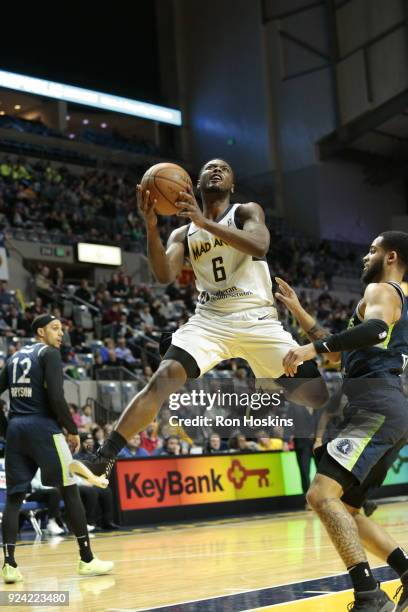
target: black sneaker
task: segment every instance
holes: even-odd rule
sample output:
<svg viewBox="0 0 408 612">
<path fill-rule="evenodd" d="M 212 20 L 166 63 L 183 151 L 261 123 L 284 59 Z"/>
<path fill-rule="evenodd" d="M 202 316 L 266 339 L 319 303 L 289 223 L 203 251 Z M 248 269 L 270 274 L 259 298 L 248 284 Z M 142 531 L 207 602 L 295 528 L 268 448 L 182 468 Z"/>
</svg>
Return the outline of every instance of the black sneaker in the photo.
<svg viewBox="0 0 408 612">
<path fill-rule="evenodd" d="M 408 611 L 408 582 L 401 584 L 397 590 L 394 597 L 395 601 L 399 595 L 399 598 L 395 612 L 401 612 Z"/>
<path fill-rule="evenodd" d="M 363 504 L 363 508 L 365 516 L 369 517 L 378 509 L 378 505 L 373 501 L 372 500 L 368 500 Z"/>
<path fill-rule="evenodd" d="M 109 483 L 109 478 L 116 459 L 108 459 L 98 454 L 94 458 L 93 460 L 73 460 L 69 466 L 69 471 L 73 474 L 77 475 L 85 479 L 92 485 L 102 488 L 106 488 Z"/>
<path fill-rule="evenodd" d="M 371 612 L 392 612 L 394 609 L 394 604 L 385 592 L 378 588 L 374 591 L 364 592 L 355 592 L 355 601 L 350 603 L 348 606 L 348 611 Z"/>
</svg>

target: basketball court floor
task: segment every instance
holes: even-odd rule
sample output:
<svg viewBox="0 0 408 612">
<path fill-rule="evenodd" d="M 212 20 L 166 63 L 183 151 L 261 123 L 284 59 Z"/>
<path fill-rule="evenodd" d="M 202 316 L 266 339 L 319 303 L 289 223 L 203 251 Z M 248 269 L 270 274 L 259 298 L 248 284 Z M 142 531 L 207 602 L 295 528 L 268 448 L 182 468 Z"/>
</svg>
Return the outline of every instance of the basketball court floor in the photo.
<svg viewBox="0 0 408 612">
<path fill-rule="evenodd" d="M 69 607 L 42 607 L 37 609 L 95 612 L 121 612 L 157 610 L 161 612 L 223 612 L 264 611 L 335 612 L 345 610 L 353 598 L 344 569 L 324 531 L 312 512 L 277 514 L 139 529 L 96 535 L 92 540 L 94 551 L 99 557 L 116 561 L 112 575 L 86 578 L 76 575 L 76 542 L 71 538 L 56 538 L 38 542 L 25 540 L 19 543 L 16 554 L 26 582 L 14 585 L 4 585 L 3 592 L 29 590 L 56 590 L 69 591 Z M 401 545 L 408 546 L 408 502 L 382 504 L 373 517 L 385 526 Z M 369 556 L 377 578 L 383 581 L 383 587 L 393 596 L 399 583 L 392 571 L 375 558 Z M 18 606 L 19 610 L 37 610 L 33 605 L 29 607 Z"/>
</svg>

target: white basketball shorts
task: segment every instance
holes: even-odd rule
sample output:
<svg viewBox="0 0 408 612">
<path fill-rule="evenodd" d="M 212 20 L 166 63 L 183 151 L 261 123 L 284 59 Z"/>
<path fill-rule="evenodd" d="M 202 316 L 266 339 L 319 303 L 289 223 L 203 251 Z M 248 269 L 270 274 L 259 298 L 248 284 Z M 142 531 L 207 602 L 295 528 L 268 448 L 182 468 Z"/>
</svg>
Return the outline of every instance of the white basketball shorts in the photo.
<svg viewBox="0 0 408 612">
<path fill-rule="evenodd" d="M 172 344 L 186 351 L 195 359 L 202 375 L 213 368 L 222 361 L 233 358 L 241 358 L 246 360 L 251 368 L 256 378 L 277 378 L 284 374 L 282 363 L 283 359 L 289 350 L 299 345 L 282 326 L 280 322 L 270 316 L 271 308 L 262 308 L 242 312 L 216 316 L 205 313 L 195 314 L 172 335 Z"/>
</svg>

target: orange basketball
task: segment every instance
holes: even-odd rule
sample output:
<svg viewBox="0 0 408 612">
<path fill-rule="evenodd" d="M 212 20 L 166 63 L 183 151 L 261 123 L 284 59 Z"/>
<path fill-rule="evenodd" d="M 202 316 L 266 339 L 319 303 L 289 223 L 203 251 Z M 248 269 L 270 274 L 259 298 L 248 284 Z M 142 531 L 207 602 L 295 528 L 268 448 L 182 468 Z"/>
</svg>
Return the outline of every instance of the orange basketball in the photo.
<svg viewBox="0 0 408 612">
<path fill-rule="evenodd" d="M 188 173 L 181 166 L 171 163 L 159 163 L 149 168 L 144 175 L 141 181 L 141 185 L 143 193 L 148 189 L 150 193 L 150 201 L 157 200 L 155 211 L 161 215 L 175 215 L 179 210 L 174 206 L 174 202 L 179 198 L 179 191 L 186 191 L 188 185 L 192 186 L 192 182 Z"/>
</svg>

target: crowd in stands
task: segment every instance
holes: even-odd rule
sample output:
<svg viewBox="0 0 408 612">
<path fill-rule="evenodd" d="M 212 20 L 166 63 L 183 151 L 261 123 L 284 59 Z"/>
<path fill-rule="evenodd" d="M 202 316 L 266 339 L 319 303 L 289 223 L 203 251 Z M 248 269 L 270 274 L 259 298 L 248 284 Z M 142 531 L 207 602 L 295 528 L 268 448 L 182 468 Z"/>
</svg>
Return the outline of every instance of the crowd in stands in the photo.
<svg viewBox="0 0 408 612">
<path fill-rule="evenodd" d="M 39 161 L 30 163 L 22 157 L 16 160 L 6 157 L 0 160 L 0 226 L 5 234 L 10 233 L 18 238 L 65 244 L 74 244 L 82 239 L 93 242 L 119 244 L 129 250 L 141 250 L 144 239 L 144 226 L 137 212 L 135 201 L 136 176 L 118 175 L 92 170 L 79 174 L 72 173 L 65 167 L 57 167 L 47 162 Z"/>
<path fill-rule="evenodd" d="M 23 158 L 13 160 L 9 157 L 0 158 L 0 228 L 22 238 L 65 244 L 74 244 L 82 239 L 92 242 L 120 244 L 125 250 L 145 251 L 145 235 L 144 224 L 138 213 L 135 200 L 135 185 L 147 168 L 142 167 L 133 174 L 116 174 L 91 170 L 76 175 L 64 167 L 58 167 L 48 162 L 38 161 L 32 164 Z M 341 273 L 342 269 L 347 273 L 359 266 L 361 251 L 348 245 L 345 249 L 327 241 L 315 242 L 299 237 L 295 239 L 288 229 L 270 218 L 269 223 L 272 236 L 268 260 L 273 274 L 283 276 L 292 284 L 323 290 L 330 288 L 333 275 Z M 162 240 L 166 241 L 170 231 L 179 225 L 177 217 L 159 217 Z"/>
</svg>

